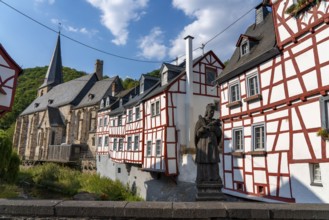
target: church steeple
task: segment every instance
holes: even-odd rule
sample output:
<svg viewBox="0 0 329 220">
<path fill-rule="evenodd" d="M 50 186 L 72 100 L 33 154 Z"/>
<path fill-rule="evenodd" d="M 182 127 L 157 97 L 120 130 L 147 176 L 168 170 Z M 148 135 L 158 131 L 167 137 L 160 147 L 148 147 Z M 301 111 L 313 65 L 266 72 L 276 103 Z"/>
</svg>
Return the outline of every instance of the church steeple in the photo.
<svg viewBox="0 0 329 220">
<path fill-rule="evenodd" d="M 41 96 L 46 93 L 50 90 L 55 86 L 60 84 L 63 83 L 62 64 L 61 54 L 60 37 L 60 32 L 58 35 L 56 46 L 51 60 L 47 71 L 45 79 L 43 84 L 39 87 L 38 96 Z"/>
</svg>

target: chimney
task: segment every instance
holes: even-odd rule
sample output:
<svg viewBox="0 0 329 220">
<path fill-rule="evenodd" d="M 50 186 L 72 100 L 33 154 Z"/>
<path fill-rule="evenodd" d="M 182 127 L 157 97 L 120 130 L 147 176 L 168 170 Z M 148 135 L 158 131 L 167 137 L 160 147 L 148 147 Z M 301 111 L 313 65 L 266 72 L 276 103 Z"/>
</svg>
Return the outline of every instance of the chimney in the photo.
<svg viewBox="0 0 329 220">
<path fill-rule="evenodd" d="M 193 50 L 192 45 L 192 41 L 194 38 L 190 35 L 184 38 L 186 42 L 186 64 L 185 62 L 186 70 L 186 94 L 185 105 L 185 109 L 186 115 L 185 113 L 186 121 L 185 125 L 186 139 L 186 147 L 188 148 L 193 147 L 192 134 L 193 136 L 191 127 L 193 122 L 193 108 L 192 104 L 193 88 L 193 71 L 192 67 L 193 63 L 192 50 Z"/>
<path fill-rule="evenodd" d="M 103 61 L 98 59 L 97 58 L 95 65 L 95 72 L 99 80 L 102 80 L 103 76 Z"/>
<path fill-rule="evenodd" d="M 265 18 L 269 12 L 266 7 L 266 5 L 265 5 L 263 3 L 259 4 L 258 6 L 256 6 L 255 10 L 256 8 L 256 22 L 255 20 L 256 25 L 260 24 Z"/>
</svg>

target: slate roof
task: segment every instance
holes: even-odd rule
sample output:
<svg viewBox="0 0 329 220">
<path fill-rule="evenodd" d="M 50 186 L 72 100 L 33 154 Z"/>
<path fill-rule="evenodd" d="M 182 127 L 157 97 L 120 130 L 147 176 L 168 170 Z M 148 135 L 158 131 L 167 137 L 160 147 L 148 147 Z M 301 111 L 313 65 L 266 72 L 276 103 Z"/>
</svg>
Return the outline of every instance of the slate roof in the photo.
<svg viewBox="0 0 329 220">
<path fill-rule="evenodd" d="M 64 126 L 64 123 L 59 110 L 57 107 L 52 107 L 48 106 L 47 108 L 48 110 L 48 114 L 50 126 L 54 127 L 59 126 Z"/>
<path fill-rule="evenodd" d="M 63 83 L 62 64 L 61 54 L 60 39 L 60 35 L 58 35 L 57 42 L 53 55 L 46 74 L 44 82 L 40 87 L 41 88 L 50 85 L 55 86 L 60 84 Z"/>
<path fill-rule="evenodd" d="M 61 84 L 54 87 L 47 93 L 42 96 L 35 99 L 21 114 L 22 115 L 30 114 L 36 112 L 43 111 L 41 110 L 46 110 L 48 106 L 55 107 L 59 107 L 68 104 L 76 105 L 83 98 L 84 94 L 89 89 L 86 87 L 91 86 L 96 82 L 97 78 L 96 74 L 90 74 Z M 52 100 L 52 104 L 48 102 Z"/>
<path fill-rule="evenodd" d="M 249 69 L 254 67 L 279 54 L 280 54 L 280 50 L 277 48 L 276 43 L 275 33 L 272 15 L 272 13 L 268 13 L 262 22 L 256 25 L 254 24 L 248 27 L 244 35 L 244 36 L 248 36 L 253 38 L 259 40 L 251 49 L 248 54 L 240 57 L 240 47 L 236 48 L 229 62 L 220 75 L 217 79 L 218 83 L 222 83 L 231 79 L 241 74 Z"/>
<path fill-rule="evenodd" d="M 118 77 L 113 77 L 111 78 L 107 78 L 100 81 L 97 81 L 93 86 L 87 93 L 83 98 L 81 101 L 75 108 L 79 108 L 87 106 L 89 106 L 97 104 L 105 97 L 107 93 L 112 92 L 110 91 L 109 91 L 112 84 L 115 80 Z M 93 94 L 93 98 L 91 99 L 89 96 L 89 94 Z"/>
</svg>

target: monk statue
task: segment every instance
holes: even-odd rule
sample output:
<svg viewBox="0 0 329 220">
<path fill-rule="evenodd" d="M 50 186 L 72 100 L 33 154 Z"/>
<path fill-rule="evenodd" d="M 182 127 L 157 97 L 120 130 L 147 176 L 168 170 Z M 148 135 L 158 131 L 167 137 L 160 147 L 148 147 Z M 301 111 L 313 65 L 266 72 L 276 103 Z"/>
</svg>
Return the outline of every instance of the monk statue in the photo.
<svg viewBox="0 0 329 220">
<path fill-rule="evenodd" d="M 200 115 L 195 127 L 195 135 L 196 157 L 195 161 L 197 164 L 197 172 L 196 183 L 199 184 L 205 182 L 217 182 L 221 184 L 221 179 L 219 175 L 219 167 L 218 163 L 220 162 L 219 153 L 219 147 L 222 134 L 221 128 L 221 124 L 219 119 L 213 119 L 215 108 L 215 104 L 208 104 L 206 108 L 205 118 Z"/>
</svg>

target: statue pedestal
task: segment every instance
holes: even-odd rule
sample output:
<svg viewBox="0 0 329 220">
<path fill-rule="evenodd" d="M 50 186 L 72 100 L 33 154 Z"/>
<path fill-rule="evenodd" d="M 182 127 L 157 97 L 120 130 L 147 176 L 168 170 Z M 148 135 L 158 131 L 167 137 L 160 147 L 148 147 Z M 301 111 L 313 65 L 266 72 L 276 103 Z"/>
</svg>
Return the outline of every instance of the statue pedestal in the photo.
<svg viewBox="0 0 329 220">
<path fill-rule="evenodd" d="M 221 182 L 213 181 L 208 181 L 210 182 L 205 182 L 197 183 L 197 192 L 196 201 L 222 201 L 226 200 L 225 196 L 222 192 L 221 190 L 223 186 Z"/>
</svg>

